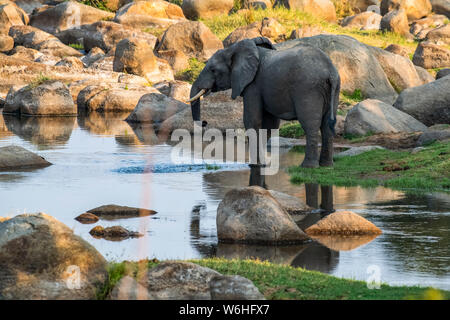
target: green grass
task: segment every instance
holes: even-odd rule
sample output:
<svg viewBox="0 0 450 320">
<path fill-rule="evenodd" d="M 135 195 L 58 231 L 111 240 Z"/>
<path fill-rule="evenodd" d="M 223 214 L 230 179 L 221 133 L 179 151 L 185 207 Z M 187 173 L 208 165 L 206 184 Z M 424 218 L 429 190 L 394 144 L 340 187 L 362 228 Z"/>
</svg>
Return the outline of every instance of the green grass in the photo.
<svg viewBox="0 0 450 320">
<path fill-rule="evenodd" d="M 86 5 L 92 6 L 92 7 L 106 11 L 112 11 L 106 6 L 105 1 L 101 0 L 82 0 L 80 2 Z"/>
<path fill-rule="evenodd" d="M 304 131 L 299 123 L 289 123 L 282 125 L 279 130 L 279 133 L 280 137 L 291 138 L 297 138 L 297 139 L 304 136 L 305 132 Z"/>
<path fill-rule="evenodd" d="M 393 287 L 383 284 L 380 289 L 368 289 L 366 282 L 339 278 L 314 271 L 310 271 L 285 265 L 279 265 L 257 260 L 231 260 L 212 258 L 213 259 L 192 260 L 191 262 L 210 268 L 227 275 L 239 275 L 250 279 L 267 299 L 280 299 L 313 300 L 317 299 L 346 300 L 390 299 L 394 300 L 411 299 L 450 299 L 450 292 L 430 288 L 412 287 Z M 135 277 L 149 268 L 156 266 L 159 262 L 155 260 L 150 261 L 142 261 L 138 263 L 126 262 L 111 264 L 109 268 L 109 281 L 98 293 L 98 299 L 106 299 L 114 286 L 125 274 Z"/>
<path fill-rule="evenodd" d="M 178 72 L 175 76 L 175 80 L 186 81 L 192 83 L 196 80 L 198 76 L 205 66 L 205 63 L 202 62 L 194 58 L 190 58 L 192 59 L 189 59 L 189 68 L 185 70 Z"/>
<path fill-rule="evenodd" d="M 339 158 L 335 160 L 334 168 L 327 168 L 307 169 L 299 167 L 293 167 L 288 170 L 291 175 L 291 182 L 298 184 L 303 183 L 318 183 L 324 185 L 351 186 L 375 187 L 379 185 L 400 190 L 423 190 L 450 191 L 450 142 L 442 143 L 435 142 L 421 151 L 415 154 L 405 151 L 375 150 L 356 156 Z"/>
<path fill-rule="evenodd" d="M 29 84 L 29 89 L 33 89 L 42 84 L 48 81 L 53 80 L 51 78 L 41 73 L 40 74 L 35 80 L 34 80 L 30 83 Z"/>
<path fill-rule="evenodd" d="M 84 48 L 83 44 L 73 43 L 75 44 L 69 44 L 69 46 L 77 50 L 84 50 Z"/>
<path fill-rule="evenodd" d="M 222 167 L 215 165 L 207 164 L 206 167 L 207 170 L 215 171 L 220 169 Z"/>
</svg>

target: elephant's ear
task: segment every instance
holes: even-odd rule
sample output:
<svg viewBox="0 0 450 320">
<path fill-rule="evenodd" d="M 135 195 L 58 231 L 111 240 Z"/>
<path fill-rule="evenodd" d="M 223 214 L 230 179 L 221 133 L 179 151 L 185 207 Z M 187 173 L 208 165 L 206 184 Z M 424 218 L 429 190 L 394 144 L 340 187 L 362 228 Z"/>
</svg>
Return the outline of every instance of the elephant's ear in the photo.
<svg viewBox="0 0 450 320">
<path fill-rule="evenodd" d="M 236 99 L 238 96 L 241 96 L 244 90 L 254 79 L 256 75 L 259 65 L 259 53 L 256 45 L 253 40 L 244 40 L 237 43 L 234 48 L 232 57 L 231 72 L 232 99 Z"/>
</svg>

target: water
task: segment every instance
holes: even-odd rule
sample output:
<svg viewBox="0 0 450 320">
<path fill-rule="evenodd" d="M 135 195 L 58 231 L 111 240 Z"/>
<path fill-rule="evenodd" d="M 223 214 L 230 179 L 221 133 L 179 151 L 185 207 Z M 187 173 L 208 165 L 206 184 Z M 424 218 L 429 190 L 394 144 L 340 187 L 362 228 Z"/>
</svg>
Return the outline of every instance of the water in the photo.
<svg viewBox="0 0 450 320">
<path fill-rule="evenodd" d="M 149 126 L 140 126 L 134 129 L 122 120 L 126 115 L 105 116 L 93 114 L 87 117 L 71 118 L 28 118 L 0 117 L 0 147 L 12 144 L 20 145 L 43 156 L 54 165 L 43 169 L 0 173 L 0 216 L 13 216 L 26 212 L 45 212 L 60 220 L 93 245 L 110 261 L 135 260 L 144 258 L 173 259 L 185 259 L 218 256 L 233 258 L 255 257 L 321 271 L 340 277 L 368 280 L 371 265 L 380 269 L 381 281 L 394 285 L 414 285 L 433 286 L 450 290 L 450 195 L 443 193 L 427 193 L 412 195 L 380 187 L 373 189 L 292 185 L 284 168 L 301 163 L 301 154 L 285 152 L 281 155 L 281 169 L 278 175 L 266 178 L 268 188 L 288 193 L 317 206 L 322 203 L 340 210 L 351 210 L 365 217 L 382 229 L 383 234 L 375 239 L 361 239 L 339 243 L 312 242 L 304 245 L 284 247 L 266 247 L 217 244 L 215 217 L 218 204 L 230 188 L 248 185 L 250 172 L 247 167 L 240 164 L 228 164 L 217 170 L 209 170 L 205 164 L 195 166 L 171 163 L 171 147 L 164 136 L 157 136 Z M 73 219 L 85 211 L 106 204 L 114 204 L 148 208 L 159 212 L 155 216 L 114 221 L 100 221 L 101 226 L 121 225 L 131 230 L 143 232 L 145 237 L 117 242 L 95 239 L 88 234 L 93 225 L 82 225 Z"/>
</svg>

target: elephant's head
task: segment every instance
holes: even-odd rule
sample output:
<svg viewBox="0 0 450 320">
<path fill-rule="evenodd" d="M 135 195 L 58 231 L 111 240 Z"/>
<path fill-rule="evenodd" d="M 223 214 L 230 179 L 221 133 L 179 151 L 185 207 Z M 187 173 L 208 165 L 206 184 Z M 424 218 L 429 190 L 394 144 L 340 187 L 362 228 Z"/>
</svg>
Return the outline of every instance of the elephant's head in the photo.
<svg viewBox="0 0 450 320">
<path fill-rule="evenodd" d="M 228 48 L 218 51 L 211 57 L 195 82 L 193 83 L 189 101 L 191 104 L 193 120 L 200 121 L 200 97 L 206 93 L 227 90 L 232 88 L 232 98 L 235 99 L 242 94 L 244 90 L 254 79 L 258 70 L 260 61 L 260 54 L 257 46 L 275 50 L 271 42 L 267 38 L 259 37 L 259 38 L 244 40 L 236 43 Z M 203 127 L 207 123 L 203 122 Z"/>
</svg>

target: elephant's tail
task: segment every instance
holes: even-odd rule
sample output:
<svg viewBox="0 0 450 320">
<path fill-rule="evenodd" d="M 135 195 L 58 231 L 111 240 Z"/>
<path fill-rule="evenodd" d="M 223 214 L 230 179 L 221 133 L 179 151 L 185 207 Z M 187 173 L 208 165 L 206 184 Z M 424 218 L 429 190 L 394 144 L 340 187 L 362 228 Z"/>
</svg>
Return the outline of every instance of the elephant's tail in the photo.
<svg viewBox="0 0 450 320">
<path fill-rule="evenodd" d="M 336 109 L 339 102 L 340 80 L 339 76 L 338 74 L 336 78 L 332 76 L 329 80 L 330 84 L 330 94 L 328 114 L 328 125 L 331 130 L 333 135 L 335 135 L 335 127 L 336 123 L 335 110 Z"/>
</svg>

